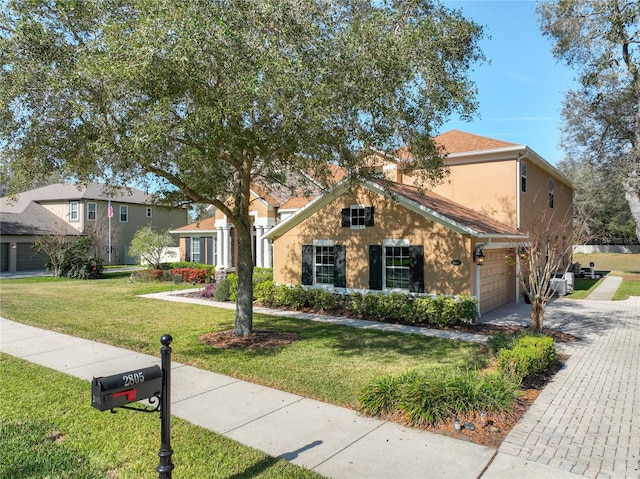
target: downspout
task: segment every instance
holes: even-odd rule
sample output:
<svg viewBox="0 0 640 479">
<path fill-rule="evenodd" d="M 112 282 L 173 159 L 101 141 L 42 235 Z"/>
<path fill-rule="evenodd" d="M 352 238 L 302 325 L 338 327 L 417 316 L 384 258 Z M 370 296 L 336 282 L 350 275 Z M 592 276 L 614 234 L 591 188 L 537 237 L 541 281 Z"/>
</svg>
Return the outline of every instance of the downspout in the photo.
<svg viewBox="0 0 640 479">
<path fill-rule="evenodd" d="M 516 158 L 517 171 L 516 172 L 516 179 L 515 183 L 516 191 L 516 227 L 520 232 L 521 212 L 521 188 L 520 184 L 521 180 L 521 164 L 522 156 L 519 152 Z M 516 296 L 515 301 L 518 305 L 520 301 L 520 268 L 519 259 L 515 258 L 516 263 L 515 286 L 515 290 Z M 518 255 L 518 249 L 516 248 L 515 254 Z"/>
</svg>

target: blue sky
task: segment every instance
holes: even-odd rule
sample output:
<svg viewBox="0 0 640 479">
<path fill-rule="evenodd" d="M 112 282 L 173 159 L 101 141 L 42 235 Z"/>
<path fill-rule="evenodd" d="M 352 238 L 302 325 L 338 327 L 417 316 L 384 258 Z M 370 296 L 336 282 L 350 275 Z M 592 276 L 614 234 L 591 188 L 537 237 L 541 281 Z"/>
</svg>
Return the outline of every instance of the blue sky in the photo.
<svg viewBox="0 0 640 479">
<path fill-rule="evenodd" d="M 552 44 L 540 31 L 535 15 L 535 2 L 526 0 L 491 0 L 443 0 L 444 4 L 448 7 L 462 10 L 464 16 L 485 27 L 486 38 L 480 45 L 489 62 L 476 67 L 471 76 L 478 88 L 479 114 L 473 122 L 451 121 L 444 125 L 440 132 L 456 129 L 518 144 L 525 144 L 554 165 L 563 158 L 563 153 L 559 146 L 562 103 L 565 91 L 575 86 L 576 73 L 555 59 L 551 52 Z"/>
</svg>

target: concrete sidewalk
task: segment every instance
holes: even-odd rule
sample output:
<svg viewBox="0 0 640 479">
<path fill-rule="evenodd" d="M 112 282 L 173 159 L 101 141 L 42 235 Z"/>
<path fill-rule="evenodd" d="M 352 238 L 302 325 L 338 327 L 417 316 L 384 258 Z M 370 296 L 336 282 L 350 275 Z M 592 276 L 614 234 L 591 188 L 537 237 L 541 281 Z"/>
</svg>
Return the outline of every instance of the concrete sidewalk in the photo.
<svg viewBox="0 0 640 479">
<path fill-rule="evenodd" d="M 572 478 L 578 476 L 469 442 L 402 426 L 389 422 L 360 416 L 351 410 L 202 370 L 178 363 L 172 363 L 172 414 L 268 453 L 332 478 L 421 478 L 426 477 L 479 478 L 512 478 L 517 470 L 518 477 Z M 103 344 L 25 325 L 0 318 L 0 351 L 89 381 L 95 376 L 110 375 L 129 370 L 136 366 L 144 367 L 160 363 L 158 358 Z M 90 393 L 87 384 L 88 402 Z"/>
</svg>

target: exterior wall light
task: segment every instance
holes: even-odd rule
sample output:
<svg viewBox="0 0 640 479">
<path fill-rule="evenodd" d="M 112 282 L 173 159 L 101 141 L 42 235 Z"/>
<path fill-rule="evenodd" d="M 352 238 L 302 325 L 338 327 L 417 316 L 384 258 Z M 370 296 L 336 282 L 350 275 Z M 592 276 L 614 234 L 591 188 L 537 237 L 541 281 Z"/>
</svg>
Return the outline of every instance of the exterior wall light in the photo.
<svg viewBox="0 0 640 479">
<path fill-rule="evenodd" d="M 483 251 L 483 245 L 477 245 L 474 250 L 473 255 L 473 261 L 479 266 L 483 265 L 485 260 L 485 257 Z"/>
</svg>

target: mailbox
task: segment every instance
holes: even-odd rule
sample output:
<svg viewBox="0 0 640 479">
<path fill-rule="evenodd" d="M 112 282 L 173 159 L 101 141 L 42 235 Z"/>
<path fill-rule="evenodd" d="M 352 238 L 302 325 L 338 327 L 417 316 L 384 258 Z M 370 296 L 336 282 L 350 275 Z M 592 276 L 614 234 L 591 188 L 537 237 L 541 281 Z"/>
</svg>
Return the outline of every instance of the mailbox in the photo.
<svg viewBox="0 0 640 479">
<path fill-rule="evenodd" d="M 101 411 L 107 410 L 152 397 L 161 395 L 162 389 L 162 369 L 158 366 L 152 366 L 122 373 L 111 376 L 93 378 L 92 383 L 92 406 Z"/>
</svg>

